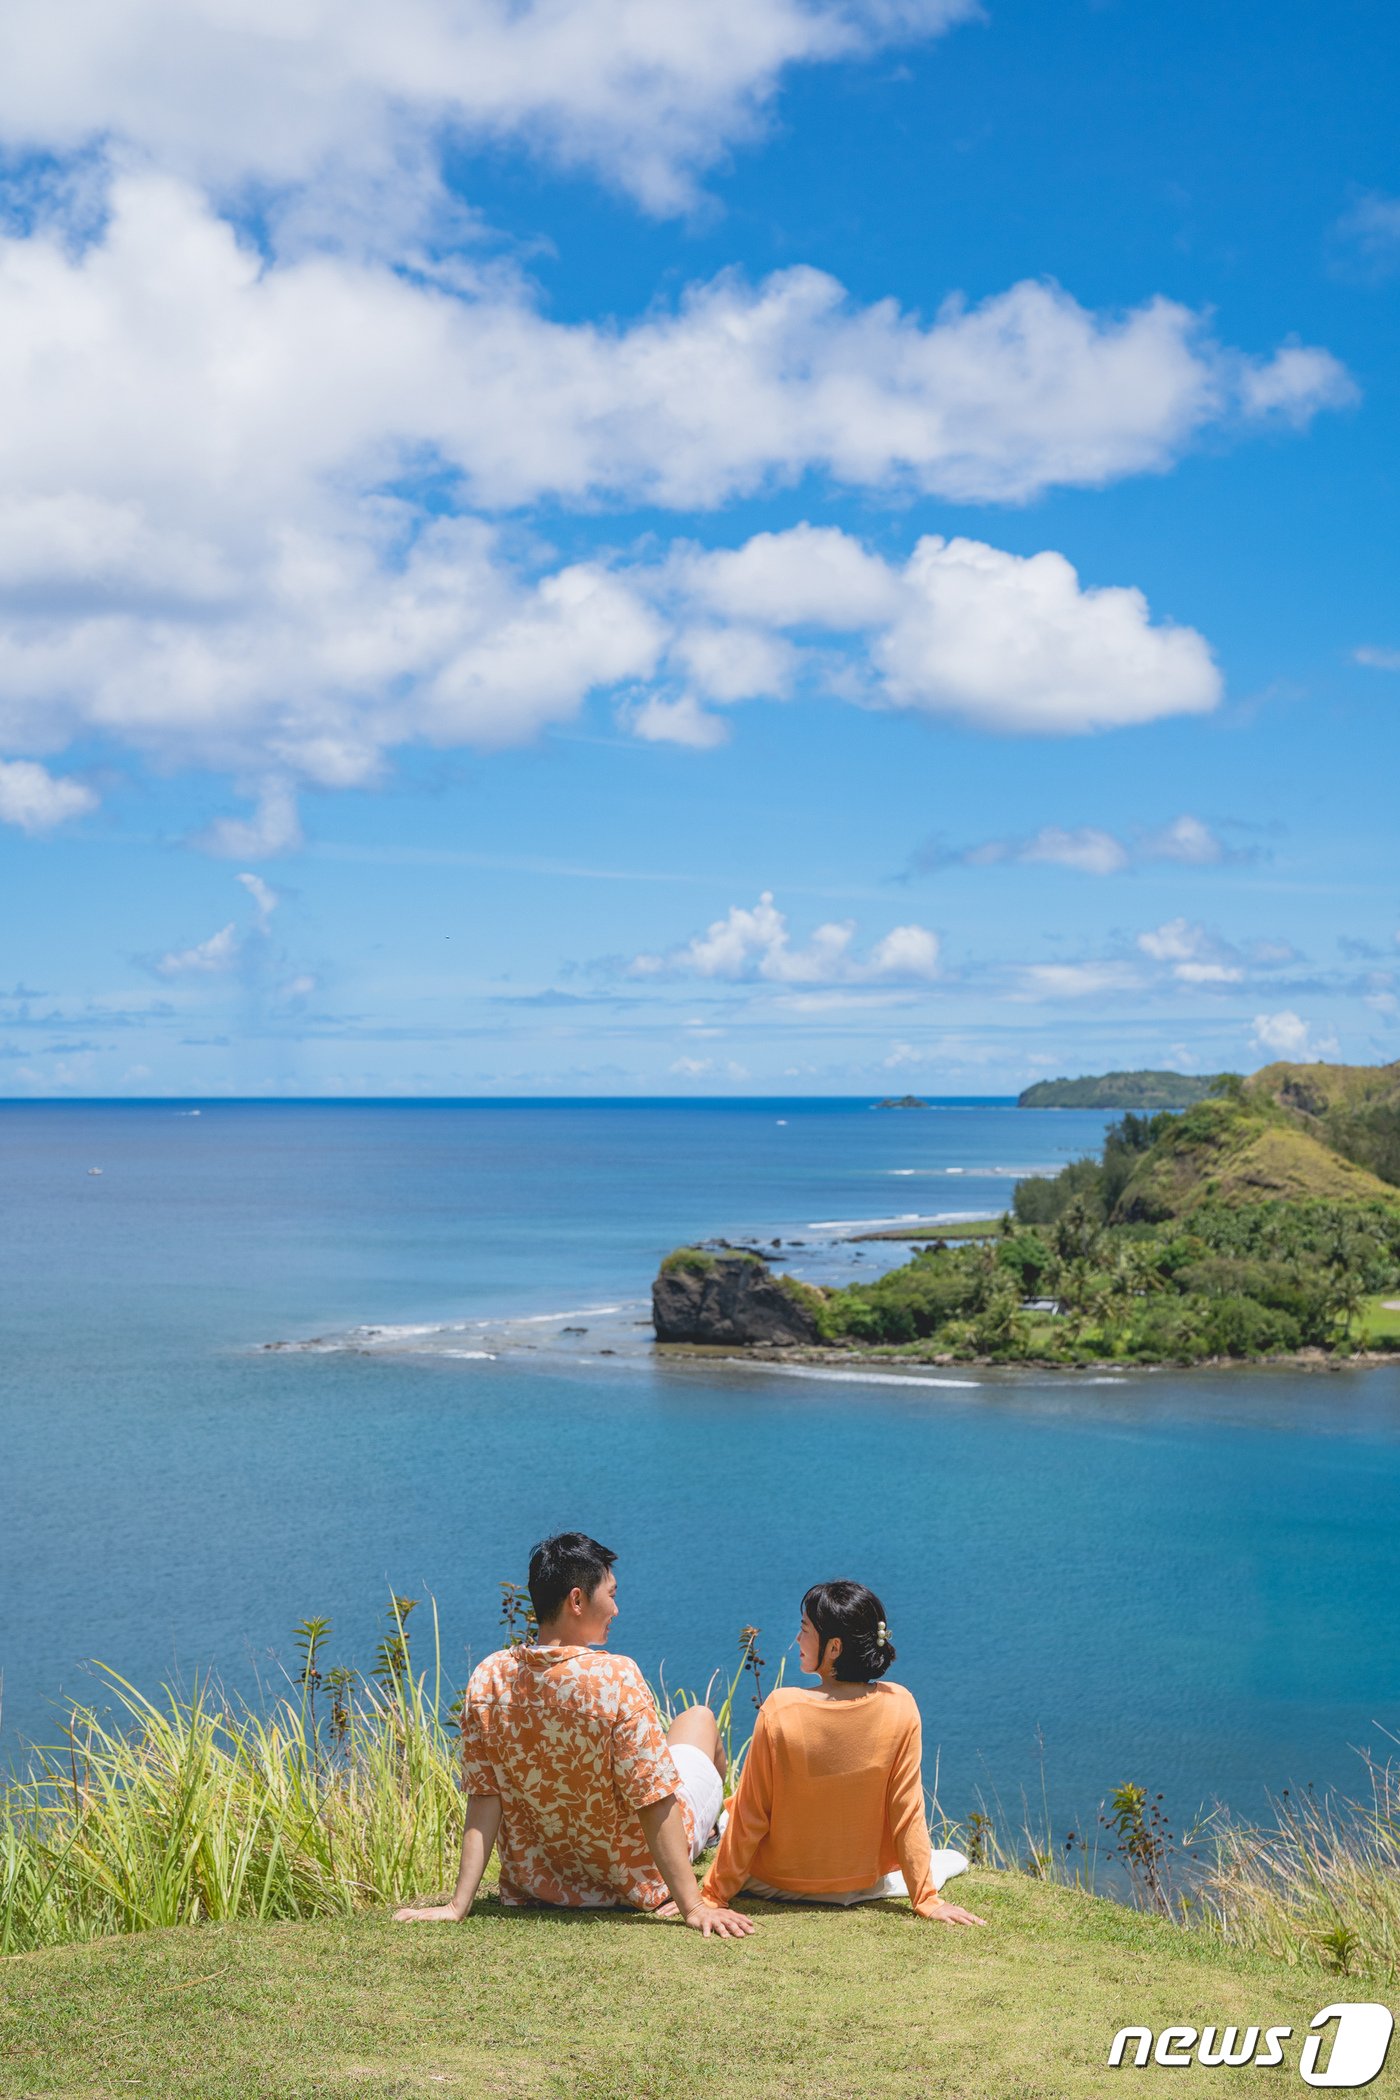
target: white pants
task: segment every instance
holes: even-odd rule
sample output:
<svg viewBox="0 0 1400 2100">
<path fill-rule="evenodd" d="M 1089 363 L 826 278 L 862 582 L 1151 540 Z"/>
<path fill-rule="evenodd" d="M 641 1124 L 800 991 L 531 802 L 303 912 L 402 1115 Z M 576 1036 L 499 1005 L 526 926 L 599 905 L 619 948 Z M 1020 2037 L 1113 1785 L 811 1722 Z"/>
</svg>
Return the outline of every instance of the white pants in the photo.
<svg viewBox="0 0 1400 2100">
<path fill-rule="evenodd" d="M 696 1860 L 708 1845 L 723 1807 L 723 1781 L 715 1765 L 698 1746 L 682 1743 L 668 1746 L 680 1779 L 679 1795 L 690 1807 L 694 1834 L 691 1846 L 691 1860 Z"/>
<path fill-rule="evenodd" d="M 794 1902 L 801 1901 L 848 1907 L 863 1902 L 883 1900 L 908 1895 L 907 1885 L 902 1872 L 892 1872 L 881 1877 L 867 1887 L 852 1891 L 799 1894 L 753 1879 L 746 1883 L 744 1892 L 770 1900 Z M 967 1858 L 955 1849 L 934 1850 L 931 1856 L 932 1879 L 941 1892 L 947 1880 L 967 1870 L 969 1863 Z"/>
</svg>

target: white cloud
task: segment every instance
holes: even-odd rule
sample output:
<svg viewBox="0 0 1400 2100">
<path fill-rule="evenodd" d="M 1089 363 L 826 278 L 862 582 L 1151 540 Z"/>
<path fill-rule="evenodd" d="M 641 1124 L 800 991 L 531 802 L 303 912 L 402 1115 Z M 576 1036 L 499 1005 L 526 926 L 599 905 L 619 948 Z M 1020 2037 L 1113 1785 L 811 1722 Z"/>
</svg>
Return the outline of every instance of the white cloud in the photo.
<svg viewBox="0 0 1400 2100">
<path fill-rule="evenodd" d="M 98 799 L 90 789 L 72 780 L 55 778 L 42 766 L 29 760 L 0 761 L 0 822 L 11 823 L 32 834 L 46 831 L 96 808 Z"/>
<path fill-rule="evenodd" d="M 1294 1010 L 1256 1015 L 1252 1025 L 1253 1047 L 1275 1059 L 1307 1062 L 1338 1055 L 1339 1045 L 1335 1035 L 1315 1036 L 1306 1021 Z"/>
<path fill-rule="evenodd" d="M 938 974 L 939 938 L 930 930 L 916 924 L 909 924 L 894 929 L 877 940 L 864 971 L 873 978 L 930 981 Z"/>
<path fill-rule="evenodd" d="M 753 909 L 736 906 L 702 933 L 664 955 L 640 955 L 630 964 L 630 975 L 652 978 L 693 976 L 724 981 L 816 986 L 930 982 L 938 975 L 939 943 L 936 933 L 912 924 L 891 929 L 863 956 L 854 949 L 855 929 L 853 922 L 829 922 L 817 927 L 805 945 L 794 947 L 785 914 L 776 908 L 771 892 L 764 892 Z"/>
<path fill-rule="evenodd" d="M 225 817 L 217 820 L 195 843 L 211 854 L 230 859 L 265 858 L 296 850 L 303 842 L 295 794 L 288 782 L 274 781 L 264 784 L 251 817 L 244 819 Z"/>
<path fill-rule="evenodd" d="M 709 625 L 690 627 L 679 634 L 672 645 L 672 659 L 695 688 L 707 699 L 722 705 L 756 697 L 783 697 L 790 689 L 799 665 L 796 651 L 780 638 L 752 627 Z"/>
<path fill-rule="evenodd" d="M 223 976 L 236 970 L 251 952 L 234 922 L 230 922 L 207 939 L 186 949 L 168 952 L 151 965 L 157 975 L 167 979 Z M 254 912 L 253 933 L 266 937 L 280 901 L 277 891 L 256 873 L 245 871 L 234 877 L 250 898 Z M 293 996 L 313 987 L 315 980 L 306 977 L 283 989 Z"/>
<path fill-rule="evenodd" d="M 1177 962 L 1197 957 L 1206 939 L 1204 929 L 1199 926 L 1192 926 L 1183 918 L 1177 918 L 1152 931 L 1142 933 L 1138 938 L 1138 947 L 1154 960 Z"/>
<path fill-rule="evenodd" d="M 668 1068 L 670 1074 L 687 1080 L 710 1076 L 719 1076 L 734 1082 L 745 1080 L 750 1076 L 746 1067 L 734 1060 L 697 1059 L 690 1057 L 681 1057 L 672 1062 Z"/>
<path fill-rule="evenodd" d="M 1239 406 L 1246 418 L 1276 418 L 1303 428 L 1322 404 L 1338 405 L 1358 399 L 1356 389 L 1334 357 L 1324 350 L 1292 344 L 1280 348 L 1268 362 L 1250 362 L 1239 374 Z"/>
<path fill-rule="evenodd" d="M 814 1018 L 840 1014 L 867 1014 L 876 1009 L 910 1006 L 920 995 L 915 991 L 848 987 L 815 991 L 785 991 L 775 994 L 771 1001 L 770 1010 L 780 1015 L 802 1018 Z"/>
<path fill-rule="evenodd" d="M 1012 732 L 1071 733 L 1146 722 L 1167 714 L 1208 712 L 1219 699 L 1222 684 L 1206 643 L 1192 629 L 1153 625 L 1141 591 L 1119 588 L 1084 589 L 1071 563 L 1055 552 L 1019 557 L 970 540 L 930 537 L 919 542 L 903 574 L 904 592 L 896 619 L 875 640 L 872 652 L 885 696 L 892 704 L 974 720 L 982 727 Z"/>
<path fill-rule="evenodd" d="M 1400 265 L 1400 199 L 1376 191 L 1361 196 L 1338 222 L 1336 230 L 1343 242 L 1352 247 L 1363 263 L 1377 276 L 1388 274 L 1390 270 Z"/>
<path fill-rule="evenodd" d="M 1026 863 L 1060 866 L 1095 875 L 1119 872 L 1129 865 L 1129 855 L 1122 842 L 1107 832 L 1091 827 L 1068 830 L 1048 825 L 1027 841 L 1016 857 Z"/>
<path fill-rule="evenodd" d="M 550 566 L 478 516 L 445 515 L 411 493 L 424 470 L 462 506 L 561 501 L 707 505 L 818 470 L 847 482 L 1001 499 L 1168 465 L 1203 424 L 1235 418 L 1260 390 L 1319 405 L 1343 392 L 1343 378 L 1244 383 L 1266 370 L 1213 343 L 1189 312 L 1158 300 L 1123 317 L 1090 314 L 1053 286 L 1023 285 L 973 310 L 950 305 L 927 327 L 888 302 L 861 308 L 818 271 L 788 270 L 755 287 L 725 276 L 629 326 L 556 324 L 498 272 L 407 270 L 331 252 L 266 259 L 187 186 L 147 169 L 115 180 L 109 218 L 85 241 L 61 223 L 0 240 L 0 751 L 32 762 L 83 737 L 265 783 L 251 818 L 222 818 L 200 843 L 243 861 L 296 846 L 295 784 L 373 784 L 396 745 L 499 747 L 573 717 L 591 693 L 625 691 L 638 734 L 698 746 L 720 739 L 708 706 L 793 694 L 815 666 L 832 691 L 1015 732 L 1102 729 L 1213 706 L 1220 678 L 1198 633 L 1154 623 L 1138 591 L 1084 588 L 1060 554 L 1020 558 L 970 540 L 925 539 L 902 565 L 829 528 L 760 535 L 740 549 Z M 915 23 L 917 12 L 854 3 L 831 23 Z M 822 660 L 814 631 L 837 638 L 838 661 Z M 182 13 L 166 21 L 177 71 Z"/>
<path fill-rule="evenodd" d="M 277 894 L 263 879 L 253 873 L 246 872 L 238 875 L 237 880 L 248 892 L 254 903 L 259 930 L 266 931 L 279 902 Z"/>
<path fill-rule="evenodd" d="M 899 588 L 891 567 L 842 530 L 801 523 L 785 531 L 758 533 L 737 550 L 683 551 L 675 559 L 677 581 L 685 596 L 733 621 L 784 628 L 812 627 L 840 632 L 878 626 L 892 618 L 898 607 Z"/>
<path fill-rule="evenodd" d="M 330 472 L 369 483 L 428 453 L 463 477 L 465 501 L 497 508 L 553 498 L 704 507 L 818 470 L 854 487 L 901 485 L 965 500 L 1026 500 L 1056 485 L 1098 486 L 1127 474 L 1167 469 L 1202 429 L 1252 415 L 1247 401 L 1276 396 L 1304 414 L 1350 397 L 1345 373 L 1320 350 L 1308 385 L 1214 342 L 1191 310 L 1157 299 L 1123 316 L 1093 314 L 1056 286 L 1024 282 L 970 310 L 952 301 L 927 325 L 889 300 L 862 307 L 828 274 L 798 266 L 753 285 L 731 272 L 687 290 L 676 308 L 616 326 L 551 321 L 524 283 L 467 265 L 447 275 L 319 252 L 265 261 L 196 192 L 164 175 L 130 172 L 115 180 L 100 237 L 77 247 L 62 223 L 0 243 L 0 332 L 8 400 L 1 454 L 15 486 L 49 501 L 29 564 L 150 582 L 153 565 L 180 596 L 219 601 L 237 580 L 203 531 L 173 539 L 153 499 L 196 501 L 248 523 Z M 73 348 L 95 338 L 105 345 L 100 363 Z"/>
<path fill-rule="evenodd" d="M 1204 822 L 1185 813 L 1163 828 L 1124 838 L 1099 827 L 1046 825 L 1030 836 L 994 838 L 956 849 L 934 839 L 915 856 L 915 867 L 925 872 L 946 866 L 1050 865 L 1094 876 L 1114 875 L 1135 867 L 1164 861 L 1187 865 L 1211 865 L 1237 857 Z"/>
<path fill-rule="evenodd" d="M 1400 670 L 1400 649 L 1362 645 L 1353 650 L 1353 660 L 1363 666 L 1391 671 Z"/>
<path fill-rule="evenodd" d="M 653 695 L 623 711 L 623 721 L 632 733 L 643 741 L 675 744 L 695 750 L 711 749 L 728 741 L 729 727 L 722 719 L 705 711 L 691 694 L 684 694 L 673 700 Z"/>
<path fill-rule="evenodd" d="M 1244 972 L 1227 946 L 1200 925 L 1190 923 L 1183 917 L 1178 917 L 1138 936 L 1139 951 L 1153 960 L 1170 966 L 1173 977 L 1179 982 L 1190 985 L 1234 984 L 1243 980 Z"/>
<path fill-rule="evenodd" d="M 695 175 L 757 128 L 787 66 L 860 56 L 885 44 L 929 38 L 977 12 L 972 0 L 704 0 L 704 5 L 659 5 L 656 0 L 303 0 L 244 0 L 69 0 L 60 12 L 41 0 L 8 0 L 0 84 L 0 132 L 11 142 L 65 153 L 113 137 L 203 180 L 227 184 L 249 177 L 274 184 L 345 178 L 347 169 L 383 186 L 398 168 L 408 180 L 437 133 L 489 143 L 513 137 L 562 166 L 592 169 L 658 213 L 685 208 L 695 200 Z"/>
<path fill-rule="evenodd" d="M 1167 826 L 1142 838 L 1137 847 L 1137 857 L 1144 862 L 1160 860 L 1195 866 L 1215 865 L 1230 857 L 1221 840 L 1204 822 L 1189 814 L 1183 814 Z"/>
<path fill-rule="evenodd" d="M 1175 967 L 1174 974 L 1180 982 L 1197 985 L 1232 984 L 1242 981 L 1244 973 L 1238 966 L 1217 961 L 1183 961 Z"/>
<path fill-rule="evenodd" d="M 182 951 L 172 951 L 163 956 L 154 966 L 158 974 L 166 978 L 224 974 L 235 968 L 241 949 L 241 940 L 234 923 L 230 922 L 206 940 Z"/>
<path fill-rule="evenodd" d="M 1143 981 L 1141 974 L 1129 964 L 1113 961 L 1029 965 L 1020 970 L 1020 991 L 1012 996 L 1025 1000 L 1059 1000 L 1098 997 L 1141 990 Z"/>
</svg>

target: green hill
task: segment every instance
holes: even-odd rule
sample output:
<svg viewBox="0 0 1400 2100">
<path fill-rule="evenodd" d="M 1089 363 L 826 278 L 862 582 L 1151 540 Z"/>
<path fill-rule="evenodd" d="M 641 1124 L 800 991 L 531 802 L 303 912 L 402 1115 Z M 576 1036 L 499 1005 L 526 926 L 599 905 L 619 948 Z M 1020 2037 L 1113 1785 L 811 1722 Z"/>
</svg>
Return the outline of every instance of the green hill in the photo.
<svg viewBox="0 0 1400 2100">
<path fill-rule="evenodd" d="M 1377 1067 L 1351 1067 L 1317 1063 L 1308 1065 L 1276 1064 L 1258 1072 L 1245 1085 L 1245 1097 L 1263 1108 L 1278 1107 L 1297 1127 L 1313 1135 L 1345 1157 L 1390 1183 L 1400 1184 L 1400 1061 Z"/>
<path fill-rule="evenodd" d="M 1208 1203 L 1236 1207 L 1273 1201 L 1354 1204 L 1397 1200 L 1394 1186 L 1337 1148 L 1323 1119 L 1297 1114 L 1277 1093 L 1246 1088 L 1239 1097 L 1202 1101 L 1158 1131 L 1111 1205 L 1110 1216 L 1120 1222 L 1152 1223 L 1186 1218 Z"/>
<path fill-rule="evenodd" d="M 1185 1109 L 1205 1098 L 1216 1081 L 1211 1077 L 1192 1076 L 1170 1071 L 1142 1070 L 1036 1082 L 1021 1093 L 1016 1106 L 1023 1108 L 1068 1108 L 1151 1111 Z"/>
</svg>

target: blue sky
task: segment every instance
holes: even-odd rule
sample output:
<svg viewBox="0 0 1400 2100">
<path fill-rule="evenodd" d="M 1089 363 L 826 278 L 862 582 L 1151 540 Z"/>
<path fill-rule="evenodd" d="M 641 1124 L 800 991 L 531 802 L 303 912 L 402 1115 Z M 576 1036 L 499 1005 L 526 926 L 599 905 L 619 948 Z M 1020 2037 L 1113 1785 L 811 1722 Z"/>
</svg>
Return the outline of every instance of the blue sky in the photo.
<svg viewBox="0 0 1400 2100">
<path fill-rule="evenodd" d="M 1396 566 L 1400 208 L 1393 10 L 1029 0 L 532 0 L 359 0 L 357 7 L 111 0 L 67 15 L 15 0 L 0 33 L 0 869 L 9 899 L 0 969 L 0 1094 L 1008 1092 L 1045 1073 L 1141 1063 L 1248 1069 L 1279 1056 L 1400 1057 L 1400 912 L 1393 845 L 1400 659 Z"/>
</svg>

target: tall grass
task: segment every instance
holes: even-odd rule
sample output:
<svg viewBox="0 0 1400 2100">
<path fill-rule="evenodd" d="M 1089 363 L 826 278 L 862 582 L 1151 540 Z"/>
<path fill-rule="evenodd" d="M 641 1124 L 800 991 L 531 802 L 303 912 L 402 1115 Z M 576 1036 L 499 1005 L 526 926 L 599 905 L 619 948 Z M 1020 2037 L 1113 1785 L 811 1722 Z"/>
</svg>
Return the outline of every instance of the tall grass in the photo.
<svg viewBox="0 0 1400 2100">
<path fill-rule="evenodd" d="M 1286 1796 L 1275 1804 L 1276 1823 L 1270 1828 L 1224 1826 L 1217 1836 L 1214 1860 L 1199 1887 L 1199 1919 L 1236 1946 L 1266 1951 L 1291 1963 L 1313 1966 L 1338 1975 L 1368 1975 L 1394 1981 L 1400 1972 L 1400 1767 L 1367 1761 L 1368 1794 L 1360 1800 Z"/>
<path fill-rule="evenodd" d="M 462 1810 L 453 1733 L 441 1716 L 436 1618 L 432 1673 L 413 1670 L 397 1599 L 397 1632 L 383 1645 L 379 1681 L 340 1680 L 329 1715 L 317 1714 L 315 1652 L 299 1686 L 264 1713 L 220 1697 L 208 1682 L 154 1704 L 113 1671 L 101 1670 L 116 1713 L 105 1719 L 92 1704 L 72 1712 L 62 1745 L 34 1752 L 28 1771 L 0 1790 L 0 1953 L 212 1919 L 301 1920 L 388 1902 L 406 1890 L 451 1882 L 460 1840 Z"/>
</svg>

